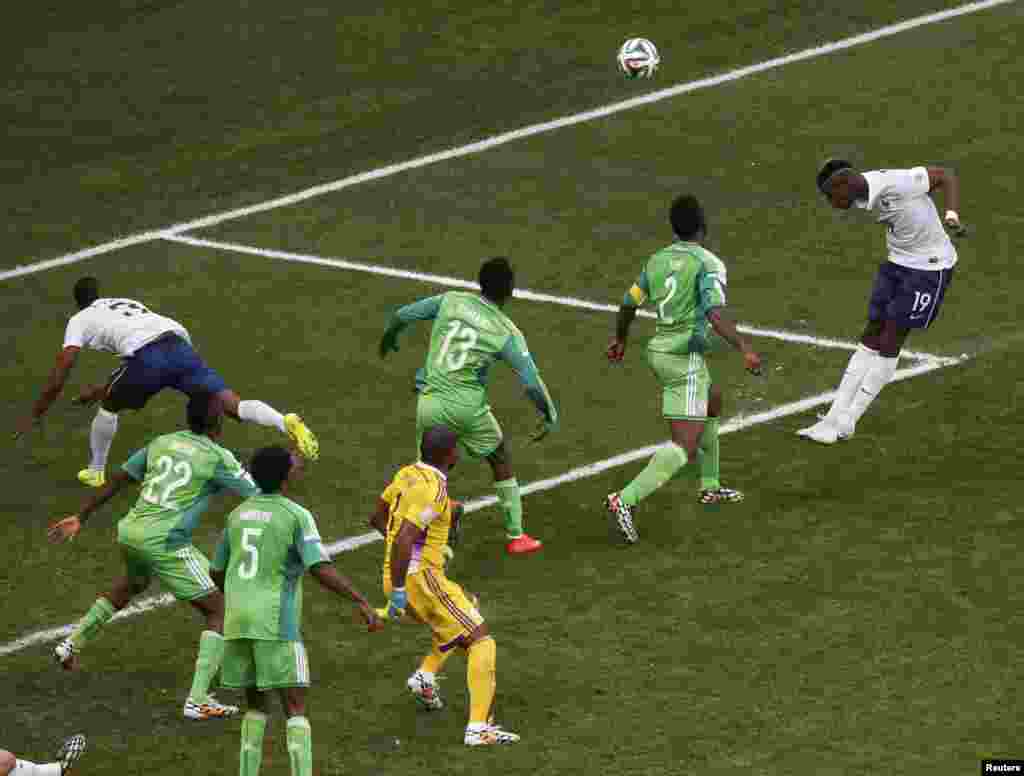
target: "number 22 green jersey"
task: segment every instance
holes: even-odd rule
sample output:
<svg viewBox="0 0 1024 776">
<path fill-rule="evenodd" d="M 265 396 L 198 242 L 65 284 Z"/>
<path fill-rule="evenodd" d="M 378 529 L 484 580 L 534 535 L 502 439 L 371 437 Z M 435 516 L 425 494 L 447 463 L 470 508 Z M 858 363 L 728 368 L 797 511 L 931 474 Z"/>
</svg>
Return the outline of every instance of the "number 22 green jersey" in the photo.
<svg viewBox="0 0 1024 776">
<path fill-rule="evenodd" d="M 703 353 L 710 349 L 711 327 L 706 315 L 711 309 L 726 306 L 726 266 L 717 256 L 696 243 L 688 242 L 676 242 L 652 255 L 635 283 L 625 295 L 623 305 L 638 307 L 646 304 L 654 307 L 657 313 L 656 333 L 648 343 L 649 351 L 682 355 L 692 353 Z"/>
<path fill-rule="evenodd" d="M 125 472 L 143 483 L 139 498 L 132 510 L 118 523 L 119 541 L 137 545 L 157 540 L 162 542 L 165 550 L 172 551 L 191 544 L 194 530 L 206 508 L 211 496 L 226 489 L 247 497 L 259 492 L 258 487 L 233 454 L 207 437 L 186 430 L 160 436 L 131 456 L 123 466 Z"/>
</svg>

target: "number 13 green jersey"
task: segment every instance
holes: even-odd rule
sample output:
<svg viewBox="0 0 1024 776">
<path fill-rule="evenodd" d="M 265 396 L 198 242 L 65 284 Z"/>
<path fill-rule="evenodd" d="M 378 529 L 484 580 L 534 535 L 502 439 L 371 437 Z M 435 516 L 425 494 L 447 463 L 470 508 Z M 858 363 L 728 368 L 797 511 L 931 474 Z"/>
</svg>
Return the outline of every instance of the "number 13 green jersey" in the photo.
<svg viewBox="0 0 1024 776">
<path fill-rule="evenodd" d="M 709 351 L 711 330 L 707 315 L 711 309 L 726 306 L 726 267 L 719 258 L 696 243 L 676 242 L 651 256 L 636 282 L 627 293 L 623 301 L 624 305 L 638 307 L 650 304 L 657 312 L 656 332 L 649 342 L 649 351 L 676 354 L 701 353 Z"/>
</svg>

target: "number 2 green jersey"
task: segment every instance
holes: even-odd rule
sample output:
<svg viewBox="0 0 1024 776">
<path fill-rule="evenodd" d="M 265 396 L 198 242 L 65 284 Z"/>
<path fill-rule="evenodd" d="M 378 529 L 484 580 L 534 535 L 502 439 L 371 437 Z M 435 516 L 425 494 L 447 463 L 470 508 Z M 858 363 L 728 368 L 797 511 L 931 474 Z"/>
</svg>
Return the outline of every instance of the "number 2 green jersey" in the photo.
<svg viewBox="0 0 1024 776">
<path fill-rule="evenodd" d="M 707 314 L 711 309 L 726 306 L 726 267 L 718 257 L 698 244 L 689 242 L 677 242 L 651 255 L 636 282 L 626 294 L 623 304 L 638 307 L 646 304 L 654 307 L 657 313 L 656 332 L 647 345 L 650 351 L 674 354 L 703 353 L 709 349 L 711 332 Z"/>
<path fill-rule="evenodd" d="M 224 638 L 230 639 L 301 641 L 302 597 L 302 578 L 306 570 L 330 559 L 323 546 L 315 519 L 307 509 L 280 494 L 264 494 L 246 500 L 228 516 L 226 525 L 210 567 L 225 574 L 225 605 Z"/>
<path fill-rule="evenodd" d="M 213 495 L 227 489 L 247 497 L 259 492 L 258 487 L 232 453 L 205 436 L 187 430 L 159 436 L 145 447 L 133 454 L 123 466 L 124 471 L 143 484 L 139 499 L 132 509 L 118 524 L 119 540 L 135 544 L 163 538 L 166 550 L 175 550 L 191 544 L 193 532 Z"/>
<path fill-rule="evenodd" d="M 396 333 L 415 320 L 434 320 L 426 363 L 417 380 L 419 391 L 425 395 L 436 395 L 446 402 L 462 407 L 477 407 L 487 405 L 486 390 L 490 370 L 495 361 L 503 360 L 516 371 L 524 385 L 528 396 L 544 417 L 551 422 L 558 422 L 557 410 L 540 376 L 522 333 L 507 315 L 495 304 L 479 294 L 455 291 L 424 299 L 399 309 L 392 317 L 388 330 Z"/>
</svg>

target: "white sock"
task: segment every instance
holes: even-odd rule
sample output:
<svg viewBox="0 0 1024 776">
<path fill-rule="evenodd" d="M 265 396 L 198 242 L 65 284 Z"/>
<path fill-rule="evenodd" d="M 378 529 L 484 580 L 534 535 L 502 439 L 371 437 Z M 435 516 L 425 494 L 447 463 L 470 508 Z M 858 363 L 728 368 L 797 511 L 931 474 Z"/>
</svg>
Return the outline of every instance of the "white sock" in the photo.
<svg viewBox="0 0 1024 776">
<path fill-rule="evenodd" d="M 860 344 L 851 357 L 837 390 L 837 394 L 827 414 L 827 419 L 834 420 L 842 414 L 848 412 L 850 405 L 861 386 L 865 376 L 878 356 L 878 352 Z"/>
<path fill-rule="evenodd" d="M 23 760 L 17 760 L 13 771 L 11 771 L 11 776 L 62 776 L 62 769 L 60 763 L 38 764 Z"/>
<path fill-rule="evenodd" d="M 485 730 L 488 726 L 487 723 L 475 722 L 470 722 L 466 727 L 467 732 L 477 732 Z"/>
<path fill-rule="evenodd" d="M 262 401 L 254 400 L 243 400 L 238 403 L 238 415 L 241 420 L 256 423 L 260 425 L 274 427 L 284 433 L 286 432 L 284 416 L 275 409 Z"/>
<path fill-rule="evenodd" d="M 845 421 L 855 426 L 874 399 L 891 379 L 897 368 L 899 357 L 888 357 L 878 356 L 865 376 L 861 385 L 845 413 Z"/>
<path fill-rule="evenodd" d="M 92 422 L 90 434 L 90 445 L 92 457 L 89 468 L 101 471 L 105 469 L 110 449 L 118 427 L 118 414 L 100 408 Z"/>
</svg>

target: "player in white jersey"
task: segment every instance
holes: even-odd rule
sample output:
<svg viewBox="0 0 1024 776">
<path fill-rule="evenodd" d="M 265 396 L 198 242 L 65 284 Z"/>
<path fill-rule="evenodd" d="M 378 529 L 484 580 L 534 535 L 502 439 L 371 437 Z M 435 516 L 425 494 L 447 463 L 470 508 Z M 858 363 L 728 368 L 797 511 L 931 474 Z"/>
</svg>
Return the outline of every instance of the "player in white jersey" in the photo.
<svg viewBox="0 0 1024 776">
<path fill-rule="evenodd" d="M 156 314 L 138 301 L 118 298 L 100 298 L 97 279 L 86 276 L 74 285 L 74 296 L 80 311 L 69 319 L 62 348 L 43 391 L 29 414 L 16 425 L 16 438 L 36 425 L 60 394 L 82 348 L 114 353 L 124 360 L 106 383 L 84 387 L 75 402 L 86 405 L 100 401 L 100 408 L 92 423 L 90 435 L 91 460 L 89 466 L 78 473 L 79 480 L 93 487 L 101 487 L 105 482 L 105 466 L 118 424 L 118 412 L 128 409 L 141 409 L 154 394 L 169 386 L 187 395 L 214 394 L 219 398 L 227 414 L 236 419 L 277 428 L 291 437 L 305 456 L 314 459 L 318 456 L 318 441 L 297 414 L 283 414 L 261 401 L 241 399 L 193 349 L 188 331 L 178 321 Z"/>
<path fill-rule="evenodd" d="M 900 352 L 911 330 L 928 328 L 936 319 L 959 257 L 949 235 L 964 237 L 967 231 L 959 219 L 959 187 L 957 178 L 948 168 L 932 167 L 857 172 L 848 161 L 834 159 L 826 162 L 817 174 L 817 186 L 835 209 L 857 208 L 868 210 L 886 229 L 888 257 L 878 270 L 869 303 L 868 320 L 858 348 L 849 362 L 830 410 L 819 422 L 796 433 L 826 445 L 850 437 L 867 408 L 895 373 Z M 930 192 L 942 189 L 947 210 L 941 220 Z"/>
</svg>

